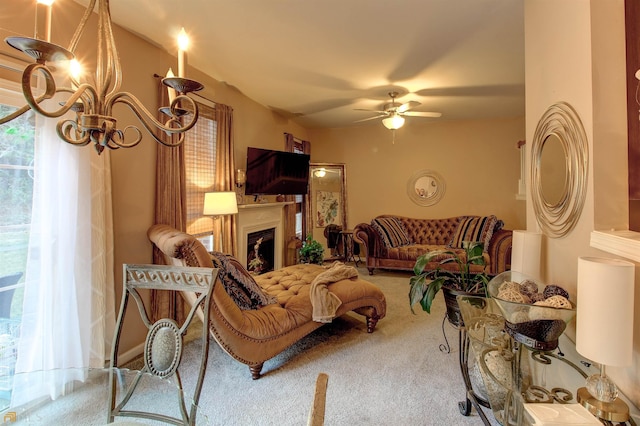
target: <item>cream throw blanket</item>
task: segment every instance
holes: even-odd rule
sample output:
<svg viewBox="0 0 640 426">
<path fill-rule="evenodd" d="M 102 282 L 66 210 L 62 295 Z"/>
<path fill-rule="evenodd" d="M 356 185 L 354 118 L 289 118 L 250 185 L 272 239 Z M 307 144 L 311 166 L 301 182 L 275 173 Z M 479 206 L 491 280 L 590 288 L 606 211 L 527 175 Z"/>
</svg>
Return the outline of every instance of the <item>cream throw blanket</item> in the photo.
<svg viewBox="0 0 640 426">
<path fill-rule="evenodd" d="M 327 288 L 328 284 L 345 279 L 353 279 L 358 277 L 358 272 L 356 268 L 344 264 L 340 262 L 336 261 L 325 271 L 317 275 L 312 282 L 310 288 L 310 298 L 313 309 L 313 321 L 325 323 L 330 323 L 335 316 L 336 311 L 342 303 L 340 299 Z"/>
</svg>

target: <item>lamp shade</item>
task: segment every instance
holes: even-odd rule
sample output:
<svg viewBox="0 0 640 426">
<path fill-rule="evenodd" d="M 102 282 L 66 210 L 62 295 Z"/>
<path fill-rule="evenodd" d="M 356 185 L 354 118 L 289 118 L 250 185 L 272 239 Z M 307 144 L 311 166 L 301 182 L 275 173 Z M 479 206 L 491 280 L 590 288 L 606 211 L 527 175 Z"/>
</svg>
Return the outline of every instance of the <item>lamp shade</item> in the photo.
<svg viewBox="0 0 640 426">
<path fill-rule="evenodd" d="M 521 230 L 514 230 L 512 240 L 512 249 L 511 270 L 516 271 L 536 279 L 540 279 L 541 254 L 542 238 L 542 234 L 537 232 L 532 232 Z"/>
<path fill-rule="evenodd" d="M 203 213 L 203 215 L 212 216 L 217 216 L 221 215 L 234 214 L 238 213 L 237 200 L 235 192 L 211 192 L 205 194 Z"/>
<path fill-rule="evenodd" d="M 392 114 L 392 115 L 388 117 L 383 119 L 382 122 L 383 124 L 387 129 L 394 130 L 398 129 L 402 127 L 405 121 L 405 119 L 401 116 L 395 113 Z"/>
<path fill-rule="evenodd" d="M 579 257 L 578 262 L 577 306 L 576 350 L 582 355 L 597 363 L 610 366 L 625 366 L 630 364 L 632 360 L 633 325 L 634 283 L 635 264 L 626 261 L 615 259 L 591 257 Z"/>
</svg>

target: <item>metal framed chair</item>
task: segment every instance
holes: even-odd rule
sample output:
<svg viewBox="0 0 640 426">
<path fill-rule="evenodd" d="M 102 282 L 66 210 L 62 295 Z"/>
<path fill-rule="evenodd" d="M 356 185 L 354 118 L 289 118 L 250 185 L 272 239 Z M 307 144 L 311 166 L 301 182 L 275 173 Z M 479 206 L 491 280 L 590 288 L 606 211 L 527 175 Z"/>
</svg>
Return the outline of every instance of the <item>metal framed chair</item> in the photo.
<svg viewBox="0 0 640 426">
<path fill-rule="evenodd" d="M 0 318 L 10 318 L 10 313 L 12 301 L 16 286 L 22 276 L 22 272 L 12 274 L 0 277 Z"/>
<path fill-rule="evenodd" d="M 211 298 L 218 271 L 214 268 L 188 267 L 157 265 L 138 265 L 124 264 L 123 269 L 123 294 L 113 342 L 109 373 L 110 393 L 108 423 L 113 422 L 115 416 L 147 418 L 177 425 L 194 425 L 207 364 L 210 337 L 207 326 L 202 327 L 202 349 L 199 373 L 190 401 L 186 404 L 178 367 L 181 360 L 183 345 L 183 338 L 199 307 L 203 312 L 203 324 L 208 324 Z M 119 343 L 122 332 L 129 296 L 133 297 L 136 302 L 141 319 L 148 329 L 143 355 L 144 365 L 133 382 L 127 389 L 125 394 L 116 399 L 116 373 Z M 174 417 L 157 413 L 127 410 L 126 406 L 145 373 L 164 378 L 175 376 L 178 387 L 178 400 L 181 418 Z M 178 325 L 175 320 L 164 318 L 152 323 L 139 290 L 150 290 L 150 289 L 187 292 L 195 294 L 196 300 L 182 325 Z"/>
</svg>

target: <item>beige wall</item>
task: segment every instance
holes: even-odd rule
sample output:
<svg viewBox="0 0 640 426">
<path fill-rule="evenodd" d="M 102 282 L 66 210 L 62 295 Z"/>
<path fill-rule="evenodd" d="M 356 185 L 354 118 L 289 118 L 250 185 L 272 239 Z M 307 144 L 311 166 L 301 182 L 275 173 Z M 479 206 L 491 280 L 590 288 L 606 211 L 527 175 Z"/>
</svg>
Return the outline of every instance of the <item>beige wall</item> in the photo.
<svg viewBox="0 0 640 426">
<path fill-rule="evenodd" d="M 565 238 L 545 238 L 544 251 L 544 276 L 547 282 L 559 284 L 567 288 L 571 295 L 576 295 L 577 259 L 581 256 L 617 257 L 590 247 L 590 235 L 593 230 L 628 229 L 627 166 L 624 29 L 624 0 L 577 0 L 562 2 L 551 0 L 525 0 L 526 99 L 526 119 L 527 139 L 531 141 L 539 118 L 547 107 L 558 101 L 566 101 L 576 109 L 584 125 L 589 145 L 589 176 L 586 202 L 576 228 Z M 634 325 L 634 353 L 633 364 L 626 368 L 608 367 L 607 372 L 636 406 L 640 405 L 640 315 L 636 309 Z M 527 200 L 527 228 L 537 230 L 537 224 L 530 200 Z M 639 275 L 636 271 L 636 307 L 640 302 Z M 567 334 L 573 338 L 575 334 L 575 320 L 568 328 Z M 606 283 L 603 283 L 603 297 L 606 297 Z"/>
<path fill-rule="evenodd" d="M 392 144 L 392 132 L 376 122 L 372 125 L 335 129 L 310 129 L 309 134 L 312 146 L 311 159 L 315 162 L 334 162 L 346 164 L 348 217 L 348 226 L 352 227 L 361 222 L 370 222 L 376 215 L 393 214 L 419 218 L 443 218 L 466 214 L 485 215 L 494 214 L 504 221 L 507 229 L 522 229 L 525 225 L 525 202 L 516 200 L 520 170 L 520 154 L 516 143 L 525 138 L 524 117 L 510 119 L 454 121 L 408 118 L 404 127 L 397 131 Z M 445 182 L 446 192 L 438 204 L 426 207 L 415 204 L 407 195 L 407 184 L 414 173 L 424 169 L 430 169 L 440 174 Z"/>
</svg>

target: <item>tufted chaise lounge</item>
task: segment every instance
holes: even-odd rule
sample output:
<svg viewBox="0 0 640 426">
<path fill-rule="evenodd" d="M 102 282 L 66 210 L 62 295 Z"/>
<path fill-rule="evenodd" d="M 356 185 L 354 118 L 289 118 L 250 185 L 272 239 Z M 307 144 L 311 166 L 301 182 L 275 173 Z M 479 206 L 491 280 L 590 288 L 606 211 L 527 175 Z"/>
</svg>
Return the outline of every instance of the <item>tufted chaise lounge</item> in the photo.
<svg viewBox="0 0 640 426">
<path fill-rule="evenodd" d="M 312 305 L 310 299 L 310 284 L 317 275 L 326 269 L 318 265 L 301 264 L 291 266 L 256 276 L 255 280 L 266 293 L 276 298 L 278 302 L 248 310 L 239 308 L 218 279 L 214 285 L 209 327 L 212 336 L 223 349 L 236 360 L 249 366 L 253 379 L 258 379 L 265 361 L 272 358 L 323 324 L 312 320 Z M 386 312 L 386 303 L 384 295 L 378 287 L 358 277 L 354 280 L 346 279 L 329 284 L 328 289 L 342 300 L 335 317 L 354 311 L 366 317 L 368 333 L 373 332 L 378 320 L 384 317 Z M 148 238 L 164 253 L 166 263 L 181 266 L 213 267 L 212 257 L 196 238 L 166 225 L 153 225 L 148 232 Z M 195 298 L 186 292 L 183 296 L 191 304 Z"/>
<path fill-rule="evenodd" d="M 366 265 L 371 276 L 376 268 L 411 271 L 420 255 L 436 250 L 447 250 L 455 252 L 464 260 L 466 256 L 463 249 L 451 245 L 457 237 L 461 240 L 468 235 L 464 232 L 472 233 L 473 229 L 469 227 L 462 229 L 460 228 L 476 219 L 476 224 L 486 225 L 487 229 L 478 230 L 485 248 L 484 256 L 486 267 L 471 265 L 471 272 L 479 272 L 483 270 L 489 274 L 498 274 L 510 269 L 512 244 L 512 230 L 502 229 L 502 222 L 494 216 L 483 217 L 475 216 L 461 216 L 438 219 L 421 219 L 390 215 L 381 215 L 373 219 L 371 223 L 360 223 L 354 227 L 354 240 L 363 245 L 366 258 Z M 403 235 L 400 239 L 395 234 L 397 245 L 384 238 L 379 225 L 381 221 L 398 224 L 401 229 L 397 232 Z M 459 270 L 455 262 L 440 265 L 441 257 L 436 257 L 426 266 L 427 270 L 439 267 L 453 271 Z"/>
</svg>

